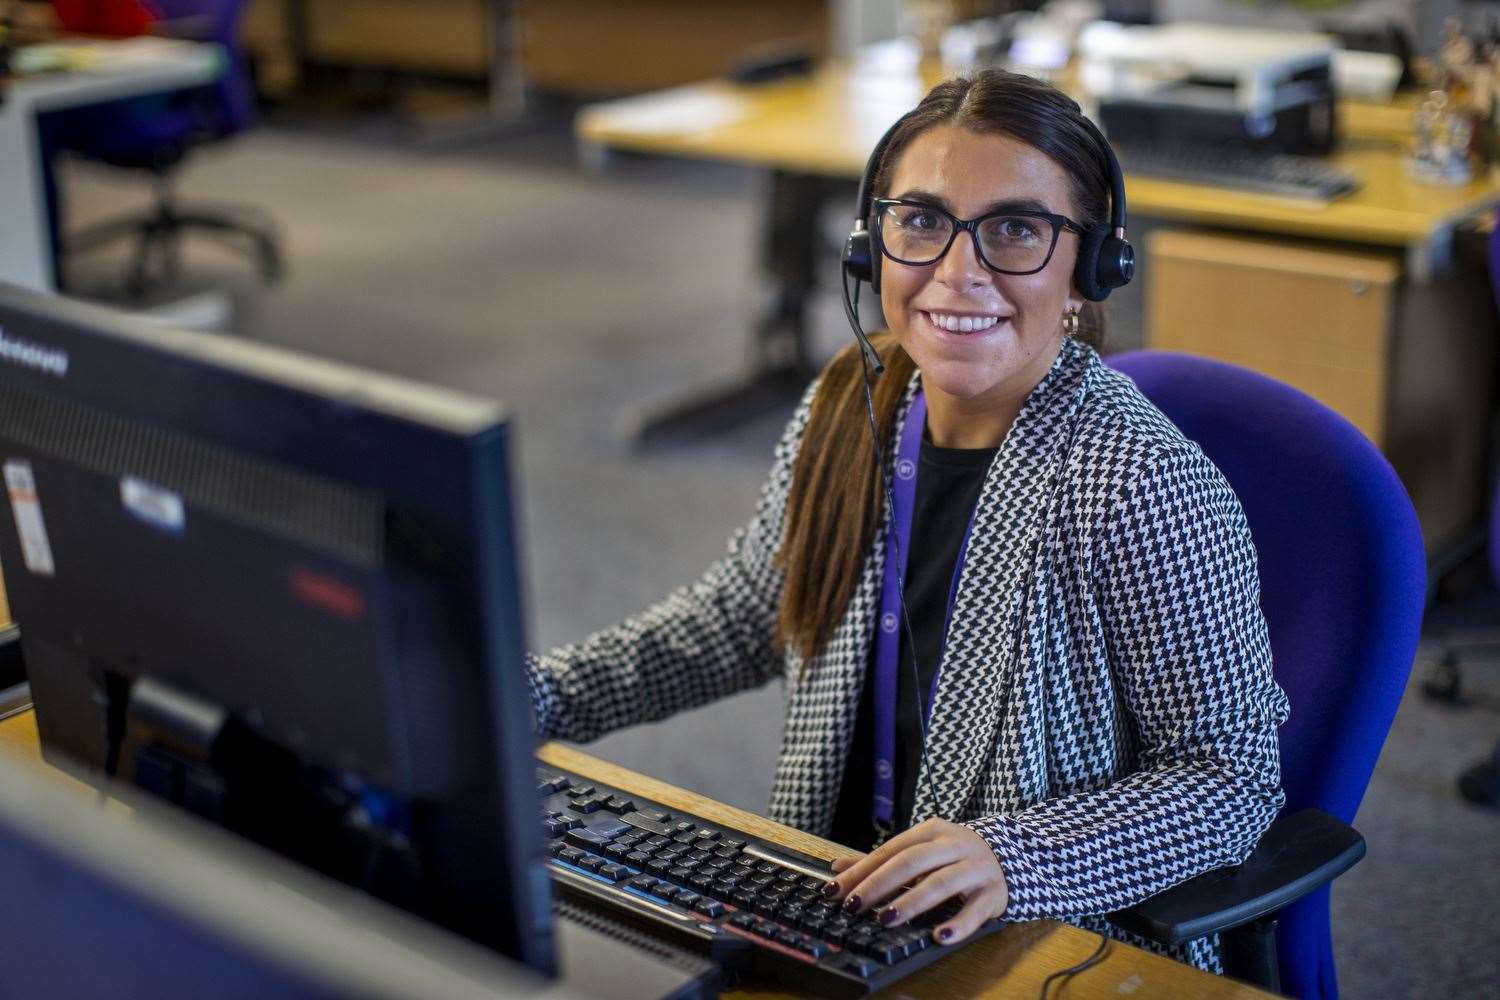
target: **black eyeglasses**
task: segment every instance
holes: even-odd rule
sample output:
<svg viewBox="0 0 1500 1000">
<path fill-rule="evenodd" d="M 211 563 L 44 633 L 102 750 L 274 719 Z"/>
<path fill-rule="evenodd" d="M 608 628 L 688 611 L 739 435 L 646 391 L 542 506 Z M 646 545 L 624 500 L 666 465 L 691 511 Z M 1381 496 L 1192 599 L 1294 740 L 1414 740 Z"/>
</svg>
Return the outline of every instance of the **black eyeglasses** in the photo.
<svg viewBox="0 0 1500 1000">
<path fill-rule="evenodd" d="M 1082 234 L 1084 228 L 1064 215 L 1029 211 L 1001 211 L 964 221 L 937 207 L 919 202 L 894 199 L 876 199 L 873 204 L 876 236 L 882 252 L 893 261 L 913 266 L 932 265 L 946 254 L 961 229 L 970 232 L 982 263 L 995 272 L 1013 275 L 1035 274 L 1047 266 L 1056 247 L 1061 230 L 1067 229 Z"/>
</svg>

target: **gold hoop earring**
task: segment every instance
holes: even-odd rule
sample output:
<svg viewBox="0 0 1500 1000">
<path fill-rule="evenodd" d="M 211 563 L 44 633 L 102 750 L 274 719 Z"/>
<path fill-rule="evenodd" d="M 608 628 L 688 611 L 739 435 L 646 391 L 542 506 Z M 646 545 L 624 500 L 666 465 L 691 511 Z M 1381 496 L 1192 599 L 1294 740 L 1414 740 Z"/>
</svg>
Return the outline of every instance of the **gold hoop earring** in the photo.
<svg viewBox="0 0 1500 1000">
<path fill-rule="evenodd" d="M 1064 313 L 1062 326 L 1065 336 L 1072 337 L 1077 336 L 1081 325 L 1080 320 L 1079 313 L 1075 311 L 1069 311 Z"/>
</svg>

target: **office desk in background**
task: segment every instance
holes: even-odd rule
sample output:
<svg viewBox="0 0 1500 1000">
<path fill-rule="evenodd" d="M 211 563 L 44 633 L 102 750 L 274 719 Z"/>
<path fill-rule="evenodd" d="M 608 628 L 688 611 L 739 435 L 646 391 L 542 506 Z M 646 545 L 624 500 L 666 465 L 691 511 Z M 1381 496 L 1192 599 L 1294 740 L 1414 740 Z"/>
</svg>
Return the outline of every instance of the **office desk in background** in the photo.
<svg viewBox="0 0 1500 1000">
<path fill-rule="evenodd" d="M 37 114 L 205 85 L 223 71 L 224 59 L 218 45 L 149 37 L 124 40 L 61 43 L 79 63 L 78 68 L 0 79 L 4 99 L 0 101 L 0 280 L 43 291 L 53 291 L 52 248 L 44 193 L 43 170 L 35 121 Z"/>
<path fill-rule="evenodd" d="M 1347 197 L 1322 204 L 1126 173 L 1132 236 L 1143 261 L 1137 285 L 1145 287 L 1146 346 L 1192 351 L 1260 370 L 1308 392 L 1343 413 L 1383 448 L 1412 494 L 1434 562 L 1472 545 L 1470 529 L 1480 521 L 1487 477 L 1484 464 L 1496 352 L 1488 280 L 1463 271 L 1455 260 L 1455 233 L 1500 202 L 1500 174 L 1453 186 L 1428 185 L 1407 175 L 1401 141 L 1409 124 L 1413 99 L 1404 96 L 1387 105 L 1340 103 L 1343 142 L 1330 161 L 1358 173 L 1364 186 Z M 853 204 L 852 187 L 879 135 L 946 73 L 903 58 L 899 43 L 874 46 L 855 61 L 830 61 L 808 76 L 751 86 L 716 80 L 596 105 L 579 113 L 575 131 L 585 151 L 601 164 L 609 150 L 749 165 L 771 174 L 761 259 L 776 298 L 753 332 L 750 370 L 743 381 L 704 392 L 678 405 L 626 416 L 625 431 L 639 441 L 733 419 L 800 390 L 817 364 L 808 354 L 807 314 L 819 268 L 832 253 L 817 225 L 817 208 L 833 196 Z M 1224 302 L 1273 303 L 1271 313 L 1227 315 Z M 1153 238 L 1180 234 L 1218 241 L 1160 244 Z M 1325 286 L 1308 285 L 1300 269 L 1310 261 Z M 1116 303 L 1142 294 L 1134 287 L 1116 295 Z M 1280 261 L 1282 247 L 1302 253 Z M 1320 308 L 1308 309 L 1310 288 Z"/>
<path fill-rule="evenodd" d="M 1052 973 L 1083 961 L 1097 948 L 1097 936 L 1069 925 L 1048 920 L 1012 925 L 901 981 L 899 994 L 917 1000 L 961 997 L 979 1000 L 1037 996 L 1043 980 Z M 1129 995 L 1145 997 L 1192 997 L 1204 1000 L 1260 1000 L 1273 996 L 1249 985 L 1218 977 L 1113 940 L 1102 962 L 1086 972 L 1052 984 L 1048 1000 L 1104 1000 Z M 539 760 L 659 802 L 671 808 L 698 815 L 813 856 L 830 858 L 845 852 L 832 843 L 626 769 L 554 742 L 539 748 Z M 34 714 L 28 712 L 0 722 L 0 766 L 48 766 L 41 760 Z M 725 996 L 749 1000 L 800 996 L 754 982 Z"/>
</svg>

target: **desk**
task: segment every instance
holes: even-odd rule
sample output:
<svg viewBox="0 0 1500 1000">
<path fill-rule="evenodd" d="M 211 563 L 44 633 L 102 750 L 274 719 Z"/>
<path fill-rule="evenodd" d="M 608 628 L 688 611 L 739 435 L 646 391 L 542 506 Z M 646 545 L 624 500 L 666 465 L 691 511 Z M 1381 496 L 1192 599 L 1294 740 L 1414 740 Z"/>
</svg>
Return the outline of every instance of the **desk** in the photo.
<svg viewBox="0 0 1500 1000">
<path fill-rule="evenodd" d="M 1132 233 L 1143 262 L 1141 280 L 1110 301 L 1117 312 L 1150 288 L 1154 269 L 1147 229 L 1162 223 L 1249 234 L 1282 246 L 1379 257 L 1393 276 L 1382 311 L 1358 330 L 1362 360 L 1381 358 L 1356 380 L 1365 394 L 1350 416 L 1384 448 L 1413 497 L 1435 568 L 1472 548 L 1471 528 L 1480 522 L 1487 475 L 1484 464 L 1495 352 L 1487 278 L 1454 267 L 1456 230 L 1500 203 L 1500 172 L 1455 187 L 1424 184 L 1407 175 L 1400 141 L 1409 121 L 1410 97 L 1384 105 L 1340 103 L 1344 142 L 1331 161 L 1362 176 L 1363 188 L 1330 203 L 1313 203 L 1127 174 Z M 772 175 L 761 259 L 777 297 L 752 334 L 753 359 L 745 379 L 666 408 L 629 414 L 623 422 L 626 432 L 642 443 L 710 422 L 733 420 L 801 388 L 816 365 L 807 355 L 806 316 L 820 267 L 832 267 L 833 248 L 818 244 L 817 208 L 834 195 L 852 204 L 852 184 L 884 129 L 946 74 L 903 56 L 899 45 L 874 46 L 854 61 L 831 61 L 806 77 L 755 86 L 712 81 L 592 106 L 576 118 L 576 136 L 598 160 L 609 150 L 728 162 L 763 168 Z M 1200 350 L 1202 341 L 1216 341 L 1218 311 L 1236 296 L 1204 288 L 1200 297 L 1210 312 L 1189 317 L 1201 336 L 1190 346 L 1171 336 L 1145 339 L 1152 346 Z M 1285 341 L 1284 355 L 1306 354 L 1305 341 L 1318 339 L 1295 300 L 1282 300 L 1293 320 L 1256 329 L 1255 335 Z M 1300 380 L 1286 369 L 1269 371 L 1338 408 L 1341 400 L 1320 395 L 1320 379 Z M 1334 370 L 1354 366 L 1346 355 L 1322 359 Z M 1225 360 L 1247 363 L 1244 352 L 1222 355 Z M 1162 294 L 1177 297 L 1180 283 Z"/>
<path fill-rule="evenodd" d="M 118 41 L 96 41 L 85 44 L 93 52 L 91 64 L 85 69 L 0 80 L 4 95 L 0 105 L 0 280 L 44 291 L 53 291 L 52 253 L 35 116 L 41 113 L 199 86 L 211 82 L 223 71 L 224 61 L 218 45 L 148 37 Z"/>
<path fill-rule="evenodd" d="M 1064 923 L 1041 921 L 1010 926 L 901 982 L 900 995 L 916 998 L 1009 998 L 1037 996 L 1042 980 L 1053 971 L 1078 963 L 1093 953 L 1098 938 Z M 1209 1000 L 1253 1000 L 1273 996 L 1253 987 L 1214 976 L 1115 941 L 1100 965 L 1061 984 L 1053 983 L 1050 1000 L 1104 1000 L 1129 994 L 1144 997 L 1194 997 Z M 782 845 L 817 857 L 828 858 L 847 852 L 832 843 L 607 762 L 561 744 L 548 743 L 537 752 L 543 762 L 575 772 Z M 20 758 L 42 768 L 34 713 L 27 712 L 0 723 L 0 747 L 10 759 Z M 743 1000 L 764 1000 L 797 995 L 754 986 L 726 995 Z"/>
</svg>

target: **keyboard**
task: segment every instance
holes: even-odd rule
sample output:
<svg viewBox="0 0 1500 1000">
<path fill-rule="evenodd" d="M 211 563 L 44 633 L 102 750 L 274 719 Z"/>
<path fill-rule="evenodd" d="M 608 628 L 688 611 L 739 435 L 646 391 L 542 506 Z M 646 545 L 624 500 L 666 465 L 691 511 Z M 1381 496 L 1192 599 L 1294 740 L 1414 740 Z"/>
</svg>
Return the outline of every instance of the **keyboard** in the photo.
<svg viewBox="0 0 1500 1000">
<path fill-rule="evenodd" d="M 537 770 L 552 880 L 561 897 L 639 926 L 673 944 L 710 958 L 729 976 L 768 979 L 822 996 L 855 997 L 886 987 L 962 946 L 937 944 L 930 930 L 956 910 L 956 902 L 899 927 L 884 929 L 869 913 L 851 916 L 821 894 L 832 873 L 827 863 L 554 767 Z M 969 941 L 999 928 L 999 920 L 988 921 Z"/>
<path fill-rule="evenodd" d="M 1243 148 L 1189 144 L 1131 143 L 1120 147 L 1119 156 L 1125 170 L 1129 172 L 1206 185 L 1321 201 L 1329 201 L 1358 190 L 1362 183 L 1354 173 L 1313 157 L 1252 151 Z"/>
</svg>

